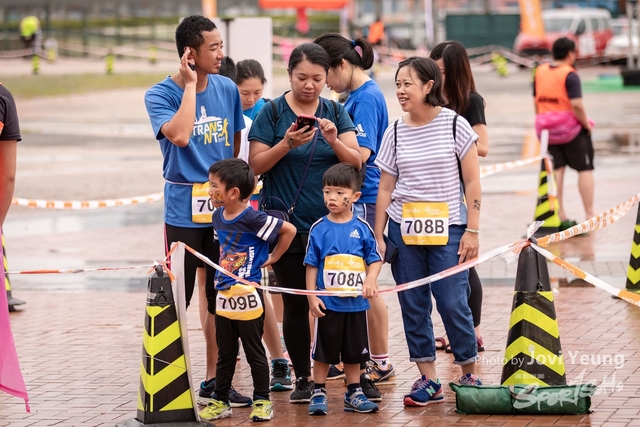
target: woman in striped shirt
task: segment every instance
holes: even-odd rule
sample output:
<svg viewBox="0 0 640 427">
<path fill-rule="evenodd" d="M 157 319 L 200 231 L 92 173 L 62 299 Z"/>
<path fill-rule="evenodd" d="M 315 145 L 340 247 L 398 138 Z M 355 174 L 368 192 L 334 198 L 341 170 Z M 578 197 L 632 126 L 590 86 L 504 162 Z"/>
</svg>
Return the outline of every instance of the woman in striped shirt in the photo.
<svg viewBox="0 0 640 427">
<path fill-rule="evenodd" d="M 481 194 L 476 134 L 465 119 L 443 105 L 447 102 L 442 93 L 442 77 L 438 65 L 430 58 L 412 57 L 400 63 L 396 76 L 396 94 L 405 115 L 386 129 L 375 164 L 382 169 L 376 205 L 375 233 L 381 252 L 386 250 L 383 234 L 388 219 L 388 238 L 399 250 L 390 265 L 396 284 L 411 282 L 448 269 L 477 256 Z M 404 399 L 405 406 L 423 406 L 444 401 L 443 391 L 436 374 L 435 340 L 431 318 L 433 293 L 454 353 L 454 363 L 460 365 L 462 372 L 461 384 L 481 385 L 476 374 L 477 346 L 472 317 L 467 301 L 469 293 L 468 271 L 464 270 L 447 278 L 399 293 L 405 332 L 411 361 L 416 363 L 421 375 Z M 470 206 L 464 205 L 461 182 L 464 186 L 464 195 Z"/>
<path fill-rule="evenodd" d="M 454 41 L 447 41 L 437 45 L 430 53 L 430 58 L 436 61 L 442 73 L 443 81 L 443 90 L 447 100 L 446 106 L 459 114 L 467 120 L 474 131 L 479 137 L 476 143 L 479 156 L 484 157 L 488 154 L 489 146 L 489 139 L 485 116 L 485 102 L 481 95 L 477 92 L 467 52 L 463 45 Z M 483 291 L 479 276 L 475 268 L 470 268 L 469 273 L 469 280 L 471 292 L 468 302 L 472 313 L 479 351 L 484 351 L 484 342 L 481 335 L 480 328 Z M 443 345 L 437 349 L 452 352 L 444 337 L 439 337 L 435 340 Z"/>
</svg>

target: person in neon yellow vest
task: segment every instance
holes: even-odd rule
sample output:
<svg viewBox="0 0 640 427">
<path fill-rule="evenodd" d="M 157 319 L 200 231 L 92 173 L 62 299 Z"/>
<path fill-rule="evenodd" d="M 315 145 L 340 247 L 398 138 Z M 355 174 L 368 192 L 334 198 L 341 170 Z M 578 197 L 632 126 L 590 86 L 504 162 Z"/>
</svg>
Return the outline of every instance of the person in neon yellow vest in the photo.
<svg viewBox="0 0 640 427">
<path fill-rule="evenodd" d="M 30 15 L 25 17 L 21 20 L 19 28 L 21 40 L 22 40 L 24 44 L 26 49 L 33 49 L 33 53 L 39 53 L 41 46 L 41 28 L 39 19 L 35 15 Z"/>
</svg>

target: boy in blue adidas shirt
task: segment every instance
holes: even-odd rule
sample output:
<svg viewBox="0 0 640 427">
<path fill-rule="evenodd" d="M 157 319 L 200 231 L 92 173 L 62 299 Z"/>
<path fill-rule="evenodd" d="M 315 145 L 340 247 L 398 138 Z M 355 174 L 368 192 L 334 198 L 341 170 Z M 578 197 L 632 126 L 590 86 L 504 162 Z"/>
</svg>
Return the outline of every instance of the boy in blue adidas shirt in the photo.
<svg viewBox="0 0 640 427">
<path fill-rule="evenodd" d="M 232 158 L 216 162 L 209 169 L 209 195 L 216 209 L 213 213 L 214 238 L 220 242 L 219 265 L 231 274 L 250 282 L 259 283 L 261 279 L 261 268 L 276 262 L 288 248 L 297 231 L 293 225 L 256 210 L 246 204 L 256 184 L 252 169 L 242 159 Z M 273 413 L 269 395 L 270 391 L 268 362 L 262 340 L 264 322 L 263 293 L 255 287 L 239 283 L 236 278 L 218 272 L 216 287 L 217 292 L 215 317 L 218 349 L 215 392 L 207 406 L 200 414 L 201 418 L 208 420 L 224 418 L 233 414 L 229 402 L 229 393 L 235 369 L 240 339 L 248 362 L 251 368 L 254 389 L 253 396 L 253 409 L 250 416 L 250 421 L 266 421 L 272 419 Z M 278 242 L 269 255 L 269 243 L 275 241 L 278 236 Z"/>
<path fill-rule="evenodd" d="M 370 413 L 378 410 L 378 406 L 367 399 L 360 387 L 360 363 L 369 361 L 368 339 L 366 315 L 369 303 L 365 298 L 377 297 L 377 280 L 382 264 L 373 231 L 366 221 L 352 213 L 352 204 L 359 199 L 362 181 L 360 172 L 350 164 L 340 163 L 329 168 L 323 176 L 324 202 L 330 213 L 311 226 L 305 261 L 306 269 L 306 284 L 308 290 L 325 290 L 333 292 L 356 291 L 363 295 L 346 294 L 342 296 L 308 296 L 310 311 L 316 319 L 313 355 L 315 388 L 309 406 L 309 415 L 324 415 L 328 412 L 325 386 L 329 365 L 343 362 L 348 385 L 344 400 L 344 411 Z"/>
</svg>

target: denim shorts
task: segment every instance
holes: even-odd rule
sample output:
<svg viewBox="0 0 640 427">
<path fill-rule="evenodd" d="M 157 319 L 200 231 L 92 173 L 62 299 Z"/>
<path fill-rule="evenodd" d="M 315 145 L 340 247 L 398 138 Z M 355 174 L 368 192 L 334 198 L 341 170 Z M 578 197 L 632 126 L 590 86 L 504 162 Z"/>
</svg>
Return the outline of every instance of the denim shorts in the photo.
<svg viewBox="0 0 640 427">
<path fill-rule="evenodd" d="M 376 207 L 375 203 L 365 203 L 355 202 L 352 206 L 352 211 L 355 215 L 359 216 L 365 220 L 373 229 L 375 225 L 375 213 Z"/>
<path fill-rule="evenodd" d="M 472 316 L 468 303 L 470 288 L 468 280 L 468 270 L 432 283 L 398 293 L 409 354 L 411 362 L 430 362 L 436 359 L 435 341 L 431 316 L 432 312 L 432 293 L 443 322 L 454 357 L 454 364 L 464 365 L 475 362 L 477 358 L 477 345 Z M 458 264 L 459 257 L 457 253 L 460 240 L 465 231 L 465 225 L 449 225 L 449 240 L 447 245 L 441 246 L 432 245 L 426 246 L 406 245 L 402 239 L 399 223 L 390 219 L 388 226 L 388 237 L 398 248 L 397 255 L 391 264 L 392 274 L 397 285 L 424 278 L 452 267 Z"/>
</svg>

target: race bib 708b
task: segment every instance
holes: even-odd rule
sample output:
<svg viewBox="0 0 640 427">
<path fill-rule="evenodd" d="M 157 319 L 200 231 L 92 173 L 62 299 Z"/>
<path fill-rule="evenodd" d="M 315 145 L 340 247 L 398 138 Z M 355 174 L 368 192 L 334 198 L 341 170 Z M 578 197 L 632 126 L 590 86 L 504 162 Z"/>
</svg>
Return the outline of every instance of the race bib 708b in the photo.
<svg viewBox="0 0 640 427">
<path fill-rule="evenodd" d="M 408 245 L 446 245 L 448 241 L 449 215 L 448 206 L 446 202 L 412 202 L 403 204 L 402 213 L 401 233 L 404 243 Z"/>
</svg>

